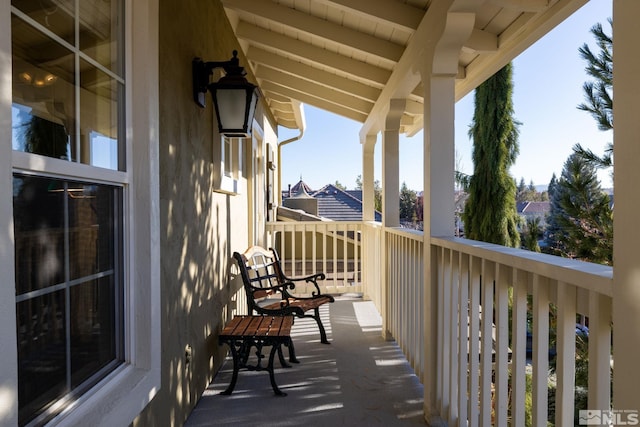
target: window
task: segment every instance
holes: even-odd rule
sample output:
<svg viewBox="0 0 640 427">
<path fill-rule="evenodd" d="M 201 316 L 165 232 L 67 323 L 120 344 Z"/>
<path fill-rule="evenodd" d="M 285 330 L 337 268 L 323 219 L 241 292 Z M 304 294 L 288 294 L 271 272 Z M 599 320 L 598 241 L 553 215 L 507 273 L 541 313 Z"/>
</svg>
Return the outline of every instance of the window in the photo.
<svg viewBox="0 0 640 427">
<path fill-rule="evenodd" d="M 19 421 L 22 425 L 40 416 L 45 419 L 52 413 L 48 409 L 56 402 L 58 408 L 65 398 L 80 393 L 93 385 L 114 367 L 123 362 L 122 261 L 122 191 L 118 187 L 85 183 L 34 176 L 14 174 L 14 216 L 16 271 L 16 316 L 17 320 Z"/>
<path fill-rule="evenodd" d="M 214 159 L 214 188 L 219 192 L 232 194 L 236 194 L 240 193 L 239 184 L 238 182 L 243 175 L 243 147 L 246 142 L 246 138 L 234 138 L 221 136 L 220 147 L 220 155 L 219 159 Z"/>
<path fill-rule="evenodd" d="M 11 0 L 12 105 L 13 207 L 15 278 L 16 337 L 18 360 L 18 421 L 20 425 L 43 423 L 71 407 L 81 396 L 124 363 L 126 358 L 125 337 L 125 197 L 127 193 L 126 148 L 124 119 L 123 2 L 119 0 L 42 0 L 38 2 Z"/>
</svg>

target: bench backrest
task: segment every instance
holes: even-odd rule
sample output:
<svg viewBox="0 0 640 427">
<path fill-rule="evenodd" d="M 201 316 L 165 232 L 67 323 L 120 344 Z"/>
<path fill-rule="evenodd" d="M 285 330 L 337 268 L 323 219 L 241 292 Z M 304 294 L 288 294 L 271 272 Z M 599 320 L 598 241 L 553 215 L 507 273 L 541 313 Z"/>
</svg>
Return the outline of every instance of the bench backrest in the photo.
<svg viewBox="0 0 640 427">
<path fill-rule="evenodd" d="M 252 246 L 241 254 L 235 251 L 234 256 L 239 266 L 248 302 L 250 313 L 257 301 L 266 298 L 271 297 L 280 292 L 278 287 L 284 283 L 284 278 L 277 253 L 274 249 L 265 249 L 259 246 Z"/>
</svg>

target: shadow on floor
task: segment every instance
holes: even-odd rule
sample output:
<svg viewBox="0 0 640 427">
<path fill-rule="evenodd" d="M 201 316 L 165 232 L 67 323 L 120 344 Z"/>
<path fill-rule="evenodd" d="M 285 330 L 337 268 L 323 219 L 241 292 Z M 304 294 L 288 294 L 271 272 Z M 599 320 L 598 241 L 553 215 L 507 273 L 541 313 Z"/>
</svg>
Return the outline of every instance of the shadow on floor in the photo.
<svg viewBox="0 0 640 427">
<path fill-rule="evenodd" d="M 231 396 L 220 395 L 230 382 L 232 370 L 232 360 L 228 358 L 186 422 L 186 427 L 213 426 L 348 426 L 402 426 L 425 425 L 423 418 L 423 388 L 395 341 L 384 341 L 381 336 L 381 320 L 373 303 L 359 298 L 340 297 L 332 304 L 326 304 L 320 309 L 331 345 L 320 344 L 317 327 L 312 319 L 296 319 L 292 332 L 298 364 L 293 364 L 291 368 L 281 368 L 278 361 L 274 361 L 276 382 L 281 390 L 289 395 L 282 397 L 274 396 L 267 371 L 256 372 L 240 371 L 235 390 Z"/>
</svg>

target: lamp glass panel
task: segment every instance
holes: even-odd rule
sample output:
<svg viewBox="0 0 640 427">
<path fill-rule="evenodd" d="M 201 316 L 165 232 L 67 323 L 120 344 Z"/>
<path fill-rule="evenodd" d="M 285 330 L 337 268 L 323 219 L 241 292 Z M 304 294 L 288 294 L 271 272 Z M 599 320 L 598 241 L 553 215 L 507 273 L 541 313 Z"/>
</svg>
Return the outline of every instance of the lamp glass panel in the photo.
<svg viewBox="0 0 640 427">
<path fill-rule="evenodd" d="M 246 102 L 247 102 L 245 89 L 217 89 L 216 93 L 218 113 L 220 118 L 220 124 L 223 129 L 243 129 L 245 125 Z"/>
</svg>

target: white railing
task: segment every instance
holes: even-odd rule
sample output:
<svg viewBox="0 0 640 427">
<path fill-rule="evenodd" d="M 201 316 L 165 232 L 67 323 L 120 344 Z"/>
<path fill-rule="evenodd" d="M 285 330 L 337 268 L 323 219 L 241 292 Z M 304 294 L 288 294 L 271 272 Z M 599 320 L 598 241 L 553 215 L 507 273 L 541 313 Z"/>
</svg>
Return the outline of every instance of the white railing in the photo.
<svg viewBox="0 0 640 427">
<path fill-rule="evenodd" d="M 333 293 L 360 292 L 373 301 L 383 317 L 384 332 L 395 338 L 416 373 L 422 381 L 428 376 L 436 379 L 424 387 L 435 387 L 426 394 L 435 400 L 428 405 L 451 425 L 476 425 L 521 426 L 529 416 L 533 425 L 545 425 L 549 416 L 549 386 L 555 386 L 555 425 L 574 425 L 576 362 L 576 350 L 576 322 L 588 322 L 588 410 L 609 410 L 610 406 L 612 353 L 611 340 L 612 271 L 609 267 L 458 238 L 431 238 L 430 265 L 426 268 L 423 233 L 383 227 L 378 223 L 342 222 L 278 222 L 267 224 L 268 243 L 278 250 L 289 275 L 298 276 L 324 271 L 328 278 L 322 285 L 323 291 Z M 426 313 L 435 319 L 437 334 L 428 337 L 423 325 Z M 434 366 L 425 366 L 425 350 L 435 348 Z M 550 375 L 550 356 L 557 354 L 554 374 Z M 429 289 L 432 306 L 425 307 L 425 289 Z M 425 282 L 425 269 L 429 271 L 430 281 Z M 555 333 L 556 339 L 550 342 L 550 331 Z"/>
<path fill-rule="evenodd" d="M 612 271 L 609 267 L 457 238 L 431 238 L 432 249 L 431 262 L 436 277 L 438 317 L 437 356 L 436 404 L 442 417 L 452 425 L 508 425 L 525 426 L 525 416 L 531 416 L 533 425 L 546 425 L 549 410 L 548 391 L 550 381 L 555 383 L 555 426 L 574 425 L 574 388 L 576 368 L 576 320 L 580 314 L 587 317 L 589 326 L 588 347 L 588 409 L 610 409 Z M 555 376 L 549 374 L 550 330 L 557 333 L 555 345 L 556 361 Z M 532 358 L 527 359 L 527 319 L 532 323 Z M 525 398 L 531 392 L 532 409 L 526 409 Z M 527 375 L 532 383 L 531 391 L 527 391 Z M 550 326 L 550 317 L 556 324 Z"/>
<path fill-rule="evenodd" d="M 424 324 L 423 320 L 424 304 L 424 240 L 422 232 L 392 228 L 386 228 L 384 249 L 386 261 L 385 265 L 386 289 L 385 293 L 387 312 L 383 320 L 383 325 L 396 341 L 418 377 L 424 382 L 423 373 L 424 351 Z"/>
<path fill-rule="evenodd" d="M 321 272 L 325 273 L 327 279 L 319 283 L 322 292 L 334 294 L 353 292 L 363 292 L 362 281 L 362 222 L 269 222 L 266 227 L 268 244 L 278 251 L 286 275 L 292 277 L 299 277 Z M 303 284 L 297 284 L 296 292 L 305 293 L 311 293 L 311 287 Z"/>
</svg>

